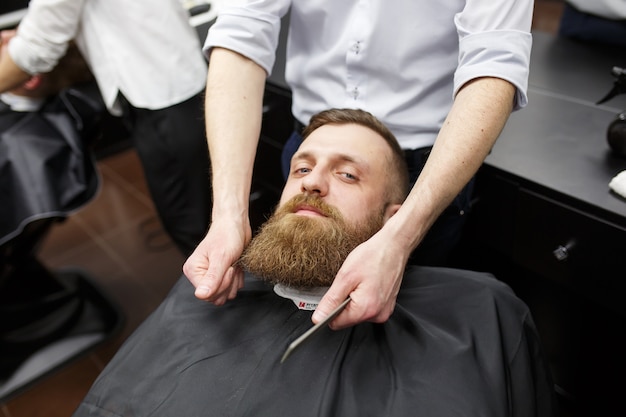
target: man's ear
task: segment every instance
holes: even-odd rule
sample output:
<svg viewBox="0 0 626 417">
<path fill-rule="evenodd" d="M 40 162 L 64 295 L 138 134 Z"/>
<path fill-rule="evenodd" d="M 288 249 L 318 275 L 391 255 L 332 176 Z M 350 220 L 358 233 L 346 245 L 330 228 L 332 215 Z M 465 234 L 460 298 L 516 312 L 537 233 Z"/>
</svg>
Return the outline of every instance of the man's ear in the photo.
<svg viewBox="0 0 626 417">
<path fill-rule="evenodd" d="M 402 204 L 389 204 L 385 209 L 385 211 L 383 220 L 385 223 L 400 209 L 401 205 Z"/>
<path fill-rule="evenodd" d="M 31 78 L 24 83 L 23 86 L 26 89 L 30 91 L 36 90 L 41 85 L 42 81 L 42 75 L 38 74 L 31 76 Z"/>
</svg>

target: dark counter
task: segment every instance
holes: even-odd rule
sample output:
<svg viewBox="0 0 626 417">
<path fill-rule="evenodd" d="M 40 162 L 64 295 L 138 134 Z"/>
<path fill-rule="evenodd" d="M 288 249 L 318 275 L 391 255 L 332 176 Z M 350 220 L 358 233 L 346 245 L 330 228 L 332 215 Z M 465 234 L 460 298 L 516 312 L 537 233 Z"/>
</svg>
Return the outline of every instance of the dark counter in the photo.
<svg viewBox="0 0 626 417">
<path fill-rule="evenodd" d="M 578 43 L 543 33 L 534 33 L 528 107 L 513 114 L 477 176 L 476 199 L 465 235 L 460 266 L 491 271 L 500 279 L 507 282 L 530 306 L 547 351 L 565 416 L 606 415 L 623 408 L 621 399 L 626 363 L 621 346 L 626 334 L 626 208 L 626 200 L 609 190 L 610 179 L 626 168 L 626 158 L 615 155 L 609 148 L 606 136 L 608 126 L 618 113 L 626 109 L 626 96 L 620 96 L 602 105 L 594 104 L 611 89 L 615 80 L 610 73 L 613 66 L 626 67 L 626 54 L 619 49 Z"/>
</svg>

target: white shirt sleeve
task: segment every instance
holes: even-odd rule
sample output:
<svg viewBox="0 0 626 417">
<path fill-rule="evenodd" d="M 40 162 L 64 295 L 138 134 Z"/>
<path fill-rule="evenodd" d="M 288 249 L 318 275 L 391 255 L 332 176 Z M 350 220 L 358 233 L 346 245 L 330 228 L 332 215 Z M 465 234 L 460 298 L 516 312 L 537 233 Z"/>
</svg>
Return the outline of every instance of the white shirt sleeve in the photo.
<svg viewBox="0 0 626 417">
<path fill-rule="evenodd" d="M 455 22 L 459 36 L 459 65 L 455 74 L 454 88 L 455 94 L 467 81 L 478 77 L 491 76 L 507 80 L 516 86 L 515 110 L 524 107 L 528 102 L 527 91 L 532 39 L 531 30 L 533 1 L 519 2 L 499 2 L 493 5 L 492 0 L 468 0 L 465 10 L 455 16 Z"/>
<path fill-rule="evenodd" d="M 30 74 L 50 72 L 56 65 L 61 57 L 65 54 L 69 43 L 75 36 L 79 24 L 82 8 L 85 0 L 30 0 L 28 11 L 18 26 L 17 35 L 10 41 L 8 49 L 10 55 L 18 67 Z"/>
<path fill-rule="evenodd" d="M 208 33 L 203 50 L 208 60 L 210 51 L 213 47 L 225 47 L 243 55 L 257 63 L 270 75 L 275 61 L 275 54 L 279 38 L 281 19 L 287 12 L 292 0 L 260 0 L 262 1 L 251 2 L 245 7 L 226 7 L 221 11 L 217 20 Z"/>
</svg>

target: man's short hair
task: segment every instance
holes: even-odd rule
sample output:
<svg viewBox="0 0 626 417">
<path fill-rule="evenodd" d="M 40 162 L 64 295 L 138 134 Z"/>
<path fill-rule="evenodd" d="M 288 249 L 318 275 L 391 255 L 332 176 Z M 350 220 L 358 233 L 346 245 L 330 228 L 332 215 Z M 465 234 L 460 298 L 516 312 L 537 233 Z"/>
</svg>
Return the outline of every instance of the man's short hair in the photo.
<svg viewBox="0 0 626 417">
<path fill-rule="evenodd" d="M 392 152 L 392 156 L 387 169 L 390 176 L 392 187 L 389 188 L 388 197 L 395 203 L 400 203 L 404 201 L 409 191 L 409 178 L 407 165 L 404 153 L 393 133 L 379 120 L 369 112 L 359 109 L 329 109 L 313 115 L 309 123 L 302 132 L 303 141 L 314 131 L 323 125 L 330 124 L 342 125 L 347 124 L 356 124 L 368 128 L 377 133 L 386 141 Z"/>
</svg>

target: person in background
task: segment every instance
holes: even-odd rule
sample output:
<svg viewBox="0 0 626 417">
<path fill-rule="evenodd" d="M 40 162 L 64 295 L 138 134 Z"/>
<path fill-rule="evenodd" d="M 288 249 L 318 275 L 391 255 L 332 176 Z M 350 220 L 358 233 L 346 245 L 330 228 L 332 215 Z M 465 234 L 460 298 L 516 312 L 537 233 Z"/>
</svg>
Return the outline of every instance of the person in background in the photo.
<svg viewBox="0 0 626 417">
<path fill-rule="evenodd" d="M 202 98 L 206 80 L 206 64 L 197 34 L 189 23 L 189 16 L 179 0 L 138 0 L 130 2 L 123 0 L 32 0 L 0 63 L 0 93 L 11 90 L 34 75 L 48 73 L 56 66 L 71 42 L 75 41 L 96 80 L 105 105 L 111 114 L 123 117 L 131 132 L 133 142 L 142 163 L 149 189 L 164 228 L 184 255 L 190 254 L 207 231 L 210 213 L 210 178 L 202 110 Z"/>
<path fill-rule="evenodd" d="M 99 132 L 102 108 L 93 98 L 87 98 L 72 88 L 81 86 L 93 80 L 91 72 L 73 42 L 51 72 L 43 74 L 35 74 L 18 86 L 0 95 L 0 189 L 2 193 L 2 203 L 0 207 L 0 267 L 1 285 L 6 285 L 8 276 L 16 276 L 14 262 L 21 263 L 31 261 L 24 254 L 32 245 L 18 243 L 18 237 L 33 224 L 44 224 L 46 219 L 63 217 L 74 211 L 95 195 L 98 183 L 96 171 L 91 154 L 92 145 Z M 6 30 L 0 32 L 0 61 L 14 31 Z"/>
<path fill-rule="evenodd" d="M 47 98 L 71 86 L 88 82 L 93 80 L 93 76 L 73 41 L 68 47 L 65 54 L 59 59 L 58 63 L 51 72 L 43 74 L 35 74 L 13 89 L 0 94 L 0 99 L 14 111 L 36 111 Z M 8 43 L 16 35 L 16 30 L 1 30 L 0 35 L 0 61 L 7 53 Z"/>
<path fill-rule="evenodd" d="M 73 417 L 222 416 L 274 417 L 292 415 L 311 417 L 401 416 L 422 415 L 433 416 L 554 417 L 553 386 L 533 320 L 527 307 L 505 284 L 488 274 L 446 268 L 409 266 L 398 297 L 398 307 L 385 323 L 364 323 L 334 332 L 322 328 L 285 359 L 283 355 L 289 343 L 311 327 L 310 317 L 349 252 L 395 216 L 408 191 L 408 177 L 403 152 L 389 130 L 368 112 L 351 109 L 330 109 L 313 116 L 302 143 L 292 159 L 290 173 L 276 211 L 255 236 L 237 264 L 247 271 L 246 286 L 235 300 L 221 308 L 194 298 L 189 281 L 182 276 L 162 304 L 130 337 L 103 370 L 75 412 Z"/>
<path fill-rule="evenodd" d="M 213 205 L 210 231 L 182 268 L 194 286 L 196 297 L 220 305 L 235 297 L 244 277 L 233 265 L 251 238 L 248 204 L 254 157 L 260 131 L 264 83 L 273 66 L 282 18 L 289 14 L 285 77 L 293 95 L 292 111 L 300 126 L 308 124 L 310 116 L 324 109 L 342 107 L 361 108 L 374 114 L 394 132 L 406 154 L 414 186 L 398 213 L 367 241 L 357 247 L 346 259 L 312 319 L 317 323 L 350 294 L 355 303 L 335 318 L 331 326 L 336 329 L 364 321 L 384 322 L 392 312 L 407 260 L 424 265 L 445 264 L 457 241 L 470 205 L 473 177 L 496 140 L 512 110 L 525 107 L 531 45 L 532 0 L 456 0 L 441 2 L 407 0 L 396 1 L 274 0 L 248 0 L 222 9 L 204 44 L 209 63 L 205 114 L 212 170 Z M 284 161 L 288 161 L 301 140 L 299 127 L 285 145 Z"/>
<path fill-rule="evenodd" d="M 626 47 L 626 2 L 623 0 L 566 0 L 561 18 L 559 29 L 559 35 L 577 40 Z"/>
</svg>

